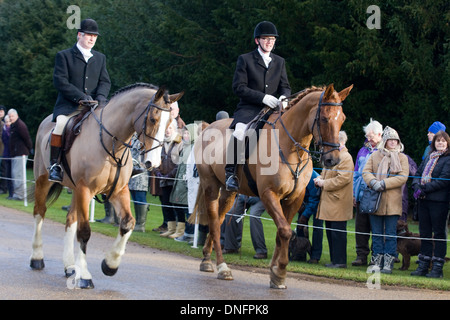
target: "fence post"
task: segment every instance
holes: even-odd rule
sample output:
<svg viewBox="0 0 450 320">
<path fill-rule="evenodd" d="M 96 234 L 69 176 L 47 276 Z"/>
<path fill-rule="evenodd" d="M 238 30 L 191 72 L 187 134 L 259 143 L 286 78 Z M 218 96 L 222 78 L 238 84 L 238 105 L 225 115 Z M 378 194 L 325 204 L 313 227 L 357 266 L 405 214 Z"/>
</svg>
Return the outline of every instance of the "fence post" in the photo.
<svg viewBox="0 0 450 320">
<path fill-rule="evenodd" d="M 27 156 L 23 155 L 22 154 L 22 159 L 23 179 L 23 183 L 24 205 L 26 208 L 28 204 L 27 201 L 27 186 L 26 182 L 27 182 L 26 168 Z"/>
<path fill-rule="evenodd" d="M 91 201 L 90 206 L 90 220 L 88 221 L 92 222 L 95 222 L 94 216 L 95 214 L 95 201 L 94 197 Z"/>
</svg>

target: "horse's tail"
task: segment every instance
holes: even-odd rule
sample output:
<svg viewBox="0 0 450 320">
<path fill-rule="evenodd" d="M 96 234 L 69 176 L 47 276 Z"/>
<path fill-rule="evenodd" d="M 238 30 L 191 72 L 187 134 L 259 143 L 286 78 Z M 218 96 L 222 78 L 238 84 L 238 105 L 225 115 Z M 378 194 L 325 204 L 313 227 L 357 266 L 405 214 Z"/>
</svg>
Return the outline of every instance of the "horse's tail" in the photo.
<svg viewBox="0 0 450 320">
<path fill-rule="evenodd" d="M 30 185 L 27 188 L 27 200 L 30 202 L 34 202 L 35 200 L 35 185 L 34 183 Z"/>
<path fill-rule="evenodd" d="M 58 183 L 54 183 L 50 188 L 46 198 L 46 202 L 48 206 L 52 205 L 59 197 L 63 189 L 62 185 Z M 30 203 L 35 201 L 35 184 L 31 184 L 27 189 L 27 199 Z"/>
<path fill-rule="evenodd" d="M 188 219 L 188 223 L 193 224 L 209 225 L 208 224 L 208 216 L 206 210 L 204 195 L 204 189 L 201 183 L 200 182 L 193 213 Z"/>
<path fill-rule="evenodd" d="M 63 189 L 63 186 L 59 183 L 54 183 L 51 187 L 47 195 L 46 201 L 48 206 L 51 206 L 59 197 Z"/>
</svg>

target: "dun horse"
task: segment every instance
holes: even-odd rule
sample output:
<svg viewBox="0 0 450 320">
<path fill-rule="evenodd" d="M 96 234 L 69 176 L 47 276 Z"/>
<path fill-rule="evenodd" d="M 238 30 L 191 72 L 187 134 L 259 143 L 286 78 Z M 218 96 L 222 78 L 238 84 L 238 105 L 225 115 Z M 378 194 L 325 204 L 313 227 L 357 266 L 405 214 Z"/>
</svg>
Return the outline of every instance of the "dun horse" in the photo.
<svg viewBox="0 0 450 320">
<path fill-rule="evenodd" d="M 311 153 L 309 147 L 313 136 L 318 146 L 322 164 L 327 167 L 331 167 L 339 163 L 338 134 L 345 119 L 342 107 L 342 103 L 352 89 L 352 85 L 339 93 L 334 90 L 333 84 L 323 88 L 308 88 L 291 101 L 285 111 L 273 113 L 265 123 L 256 146 L 249 156 L 245 174 L 243 164 L 237 172 L 240 179 L 240 193 L 252 196 L 259 195 L 267 211 L 277 225 L 276 245 L 270 265 L 270 288 L 286 289 L 285 281 L 288 262 L 288 246 L 291 235 L 291 221 L 303 202 L 305 190 L 312 173 Z M 227 145 L 230 135 L 227 129 L 232 119 L 216 121 L 206 128 L 196 143 L 194 149 L 200 183 L 196 205 L 201 224 L 206 214 L 210 232 L 203 249 L 203 259 L 200 266 L 201 271 L 214 272 L 210 254 L 214 245 L 219 279 L 232 280 L 231 270 L 224 261 L 220 248 L 220 227 L 226 214 L 232 207 L 236 193 L 225 191 L 225 165 Z M 249 186 L 249 181 L 255 183 L 253 188 Z M 267 152 L 271 154 L 269 160 Z"/>
<path fill-rule="evenodd" d="M 159 166 L 161 151 L 159 147 L 162 142 L 167 124 L 170 118 L 170 104 L 181 98 L 182 93 L 170 95 L 163 89 L 151 85 L 139 83 L 125 87 L 118 91 L 104 108 L 97 108 L 82 122 L 81 131 L 74 141 L 70 149 L 65 155 L 66 163 L 63 184 L 73 190 L 71 209 L 67 215 L 63 259 L 66 276 L 70 276 L 72 272 L 80 273 L 75 275 L 79 280 L 78 286 L 82 288 L 94 288 L 92 277 L 87 267 L 86 250 L 91 232 L 89 222 L 89 204 L 95 195 L 106 194 L 120 218 L 119 234 L 102 262 L 102 271 L 109 276 L 114 275 L 118 268 L 128 240 L 136 223 L 131 213 L 128 183 L 133 167 L 129 147 L 130 140 L 135 131 L 138 134 L 148 161 L 155 167 Z M 35 186 L 35 204 L 34 208 L 35 228 L 32 244 L 31 269 L 44 269 L 44 257 L 41 230 L 47 207 L 47 201 L 58 196 L 63 186 L 48 181 L 49 153 L 49 137 L 55 125 L 50 114 L 40 125 L 36 139 L 36 154 L 34 164 Z M 76 234 L 79 245 L 79 252 L 76 262 L 74 256 L 74 239 Z"/>
</svg>

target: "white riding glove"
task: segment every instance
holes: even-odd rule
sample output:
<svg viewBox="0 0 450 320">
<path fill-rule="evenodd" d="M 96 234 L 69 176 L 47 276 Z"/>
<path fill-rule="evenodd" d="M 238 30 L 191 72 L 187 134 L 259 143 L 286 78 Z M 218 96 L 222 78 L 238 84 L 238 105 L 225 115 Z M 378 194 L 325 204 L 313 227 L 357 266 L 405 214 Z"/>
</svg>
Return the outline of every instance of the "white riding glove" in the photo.
<svg viewBox="0 0 450 320">
<path fill-rule="evenodd" d="M 287 98 L 283 95 L 282 94 L 279 98 L 279 103 L 282 107 L 284 109 L 287 107 L 288 103 L 288 101 L 286 100 L 282 100 Z"/>
<path fill-rule="evenodd" d="M 279 104 L 279 100 L 275 97 L 271 95 L 266 94 L 263 99 L 263 104 L 264 104 L 271 108 L 271 109 L 275 109 Z"/>
</svg>

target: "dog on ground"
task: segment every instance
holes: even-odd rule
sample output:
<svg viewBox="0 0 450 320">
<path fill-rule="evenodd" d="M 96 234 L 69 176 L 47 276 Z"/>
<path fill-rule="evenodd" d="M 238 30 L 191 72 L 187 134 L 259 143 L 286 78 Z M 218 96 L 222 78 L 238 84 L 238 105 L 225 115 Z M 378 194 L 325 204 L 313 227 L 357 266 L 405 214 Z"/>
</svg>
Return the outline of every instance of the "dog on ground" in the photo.
<svg viewBox="0 0 450 320">
<path fill-rule="evenodd" d="M 402 220 L 398 220 L 397 225 L 397 236 L 400 236 L 397 239 L 397 249 L 398 253 L 402 255 L 403 259 L 402 264 L 400 270 L 408 270 L 410 263 L 411 256 L 416 256 L 420 253 L 421 243 L 421 239 L 412 239 L 415 238 L 419 238 L 420 236 L 419 234 L 410 232 L 408 228 L 407 222 Z"/>
<path fill-rule="evenodd" d="M 311 255 L 311 247 L 312 249 L 311 243 L 309 240 L 308 231 L 308 227 L 304 226 L 303 229 L 303 235 L 299 235 L 294 231 L 292 229 L 292 235 L 290 240 L 288 254 L 289 252 L 289 261 L 307 261 L 307 254 Z"/>
</svg>

